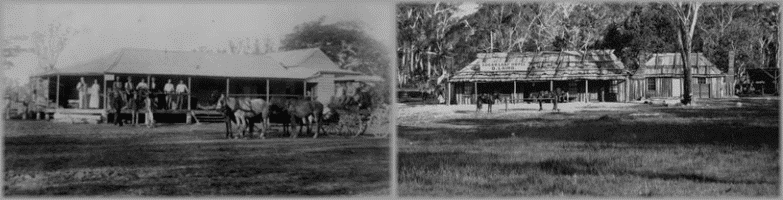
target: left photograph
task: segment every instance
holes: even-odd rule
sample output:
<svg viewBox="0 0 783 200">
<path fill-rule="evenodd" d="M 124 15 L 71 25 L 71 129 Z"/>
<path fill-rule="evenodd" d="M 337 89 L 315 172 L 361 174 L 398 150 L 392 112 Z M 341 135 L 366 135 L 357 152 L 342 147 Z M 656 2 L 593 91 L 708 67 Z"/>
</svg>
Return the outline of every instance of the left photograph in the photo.
<svg viewBox="0 0 783 200">
<path fill-rule="evenodd" d="M 3 197 L 30 196 L 325 196 L 384 197 L 390 195 L 390 110 L 393 62 L 395 57 L 394 5 L 386 2 L 364 2 L 294 3 L 272 2 L 220 4 L 52 4 L 12 2 L 2 4 L 0 83 L 2 87 L 3 173 Z"/>
</svg>

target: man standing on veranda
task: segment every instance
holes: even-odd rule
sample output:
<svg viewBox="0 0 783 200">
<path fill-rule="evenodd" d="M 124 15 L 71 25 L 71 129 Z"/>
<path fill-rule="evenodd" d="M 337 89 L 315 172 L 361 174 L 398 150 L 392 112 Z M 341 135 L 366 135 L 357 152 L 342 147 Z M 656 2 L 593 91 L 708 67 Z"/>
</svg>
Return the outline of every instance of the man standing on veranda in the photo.
<svg viewBox="0 0 783 200">
<path fill-rule="evenodd" d="M 174 92 L 174 86 L 171 79 L 168 79 L 166 84 L 164 85 L 164 89 L 166 105 L 166 109 L 172 109 L 172 95 Z"/>
<path fill-rule="evenodd" d="M 121 113 L 124 101 L 123 96 L 122 83 L 118 80 L 119 81 L 115 81 L 113 85 L 113 89 L 111 94 L 112 96 L 111 101 L 112 99 L 112 107 L 115 111 L 114 118 L 114 125 L 122 126 L 123 124 L 121 117 Z"/>
<path fill-rule="evenodd" d="M 80 81 L 77 84 L 76 88 L 78 92 L 78 107 L 79 109 L 83 109 L 86 107 L 88 98 L 86 97 L 87 93 L 88 87 L 84 79 L 84 77 L 80 77 Z"/>
<path fill-rule="evenodd" d="M 137 94 L 136 94 L 134 99 L 136 104 L 134 107 L 133 114 L 133 121 L 134 125 L 139 123 L 138 122 L 138 111 L 135 109 L 143 109 L 147 106 L 146 105 L 142 105 L 145 101 L 145 97 L 149 92 L 149 87 L 145 79 L 142 79 L 137 85 L 135 88 Z"/>
<path fill-rule="evenodd" d="M 133 87 L 132 79 L 129 75 L 127 78 L 127 82 L 125 82 L 123 88 L 125 91 L 125 97 L 126 107 L 136 106 L 135 105 L 133 101 L 135 100 L 135 98 L 134 85 Z"/>
<path fill-rule="evenodd" d="M 184 96 L 185 94 L 189 93 L 189 88 L 185 85 L 183 80 L 180 80 L 178 85 L 176 86 L 177 102 L 177 109 L 181 109 L 182 107 Z"/>
</svg>

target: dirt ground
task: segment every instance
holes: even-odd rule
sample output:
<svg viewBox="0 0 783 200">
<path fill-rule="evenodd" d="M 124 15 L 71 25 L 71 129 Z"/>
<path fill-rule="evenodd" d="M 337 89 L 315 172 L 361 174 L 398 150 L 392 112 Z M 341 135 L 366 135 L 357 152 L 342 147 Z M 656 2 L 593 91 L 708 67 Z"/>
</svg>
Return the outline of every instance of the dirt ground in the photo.
<svg viewBox="0 0 783 200">
<path fill-rule="evenodd" d="M 232 195 L 259 195 L 282 196 L 317 195 L 360 196 L 384 196 L 389 194 L 389 140 L 368 137 L 351 139 L 326 137 L 317 139 L 307 138 L 289 139 L 282 135 L 271 134 L 271 139 L 235 140 L 223 140 L 225 124 L 177 125 L 165 125 L 152 129 L 144 127 L 117 127 L 105 124 L 64 124 L 40 121 L 6 121 L 5 125 L 4 146 L 4 195 L 13 196 L 44 195 L 155 196 Z"/>
<path fill-rule="evenodd" d="M 538 104 L 522 104 L 494 106 L 494 113 L 476 112 L 473 105 L 440 105 L 400 106 L 398 121 L 399 151 L 399 195 L 404 196 L 645 196 L 777 196 L 779 183 L 779 100 L 767 98 L 701 100 L 688 107 L 626 103 L 572 103 L 560 104 L 561 112 L 551 111 L 552 104 L 544 104 L 544 111 L 538 111 Z"/>
</svg>

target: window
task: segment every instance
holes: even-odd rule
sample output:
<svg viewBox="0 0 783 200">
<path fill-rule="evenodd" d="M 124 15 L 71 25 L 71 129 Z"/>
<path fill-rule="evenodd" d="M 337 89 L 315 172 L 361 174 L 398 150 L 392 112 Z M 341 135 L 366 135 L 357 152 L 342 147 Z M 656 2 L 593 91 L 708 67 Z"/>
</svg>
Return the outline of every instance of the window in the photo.
<svg viewBox="0 0 783 200">
<path fill-rule="evenodd" d="M 706 78 L 699 78 L 697 79 L 698 83 L 699 84 L 706 84 Z"/>
<path fill-rule="evenodd" d="M 656 90 L 656 82 L 655 78 L 648 78 L 647 81 L 647 86 L 648 90 Z"/>
</svg>

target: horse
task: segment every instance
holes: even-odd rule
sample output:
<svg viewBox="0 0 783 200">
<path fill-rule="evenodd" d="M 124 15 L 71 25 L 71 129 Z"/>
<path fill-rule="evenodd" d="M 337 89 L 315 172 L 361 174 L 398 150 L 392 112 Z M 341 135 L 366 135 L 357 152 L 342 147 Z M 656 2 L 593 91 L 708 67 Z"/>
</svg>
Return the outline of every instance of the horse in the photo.
<svg viewBox="0 0 783 200">
<path fill-rule="evenodd" d="M 245 134 L 245 130 L 249 129 L 249 138 L 253 137 L 254 120 L 260 117 L 262 122 L 260 138 L 265 139 L 265 134 L 269 126 L 269 103 L 262 99 L 225 97 L 221 96 L 218 101 L 216 109 L 222 111 L 225 117 L 227 129 L 226 137 L 229 138 L 234 135 L 231 132 L 230 127 L 231 121 L 235 122 L 242 132 L 242 136 L 247 137 Z"/>
<path fill-rule="evenodd" d="M 269 117 L 270 119 L 270 123 L 277 123 L 282 124 L 284 134 L 288 134 L 288 125 L 292 123 L 290 120 L 291 116 L 288 111 L 287 108 L 288 101 L 285 99 L 275 98 L 270 99 L 269 109 L 270 113 Z"/>
<path fill-rule="evenodd" d="M 477 108 L 476 112 L 480 112 L 481 109 L 483 104 L 487 104 L 489 114 L 490 113 L 492 112 L 492 105 L 493 105 L 495 101 L 495 97 L 485 93 L 477 96 Z"/>
<path fill-rule="evenodd" d="M 302 131 L 302 126 L 307 125 L 307 133 L 310 134 L 311 130 L 311 125 L 314 121 L 316 124 L 316 130 L 313 138 L 317 138 L 319 133 L 321 132 L 322 119 L 324 108 L 323 104 L 317 101 L 307 100 L 289 100 L 287 103 L 287 110 L 290 116 L 290 121 L 293 129 L 294 129 L 300 118 L 303 124 L 299 128 L 299 133 L 303 132 Z M 291 137 L 295 139 L 298 135 L 298 133 L 294 133 L 294 130 L 292 130 Z M 310 119 L 311 116 L 314 119 Z"/>
<path fill-rule="evenodd" d="M 539 111 L 543 111 L 543 103 L 544 99 L 549 98 L 553 99 L 551 101 L 553 104 L 553 110 L 558 111 L 557 104 L 560 99 L 562 91 L 561 92 L 559 88 L 553 92 L 546 91 L 542 91 L 538 93 L 533 93 L 535 94 L 534 98 L 538 101 L 539 105 Z"/>
</svg>

